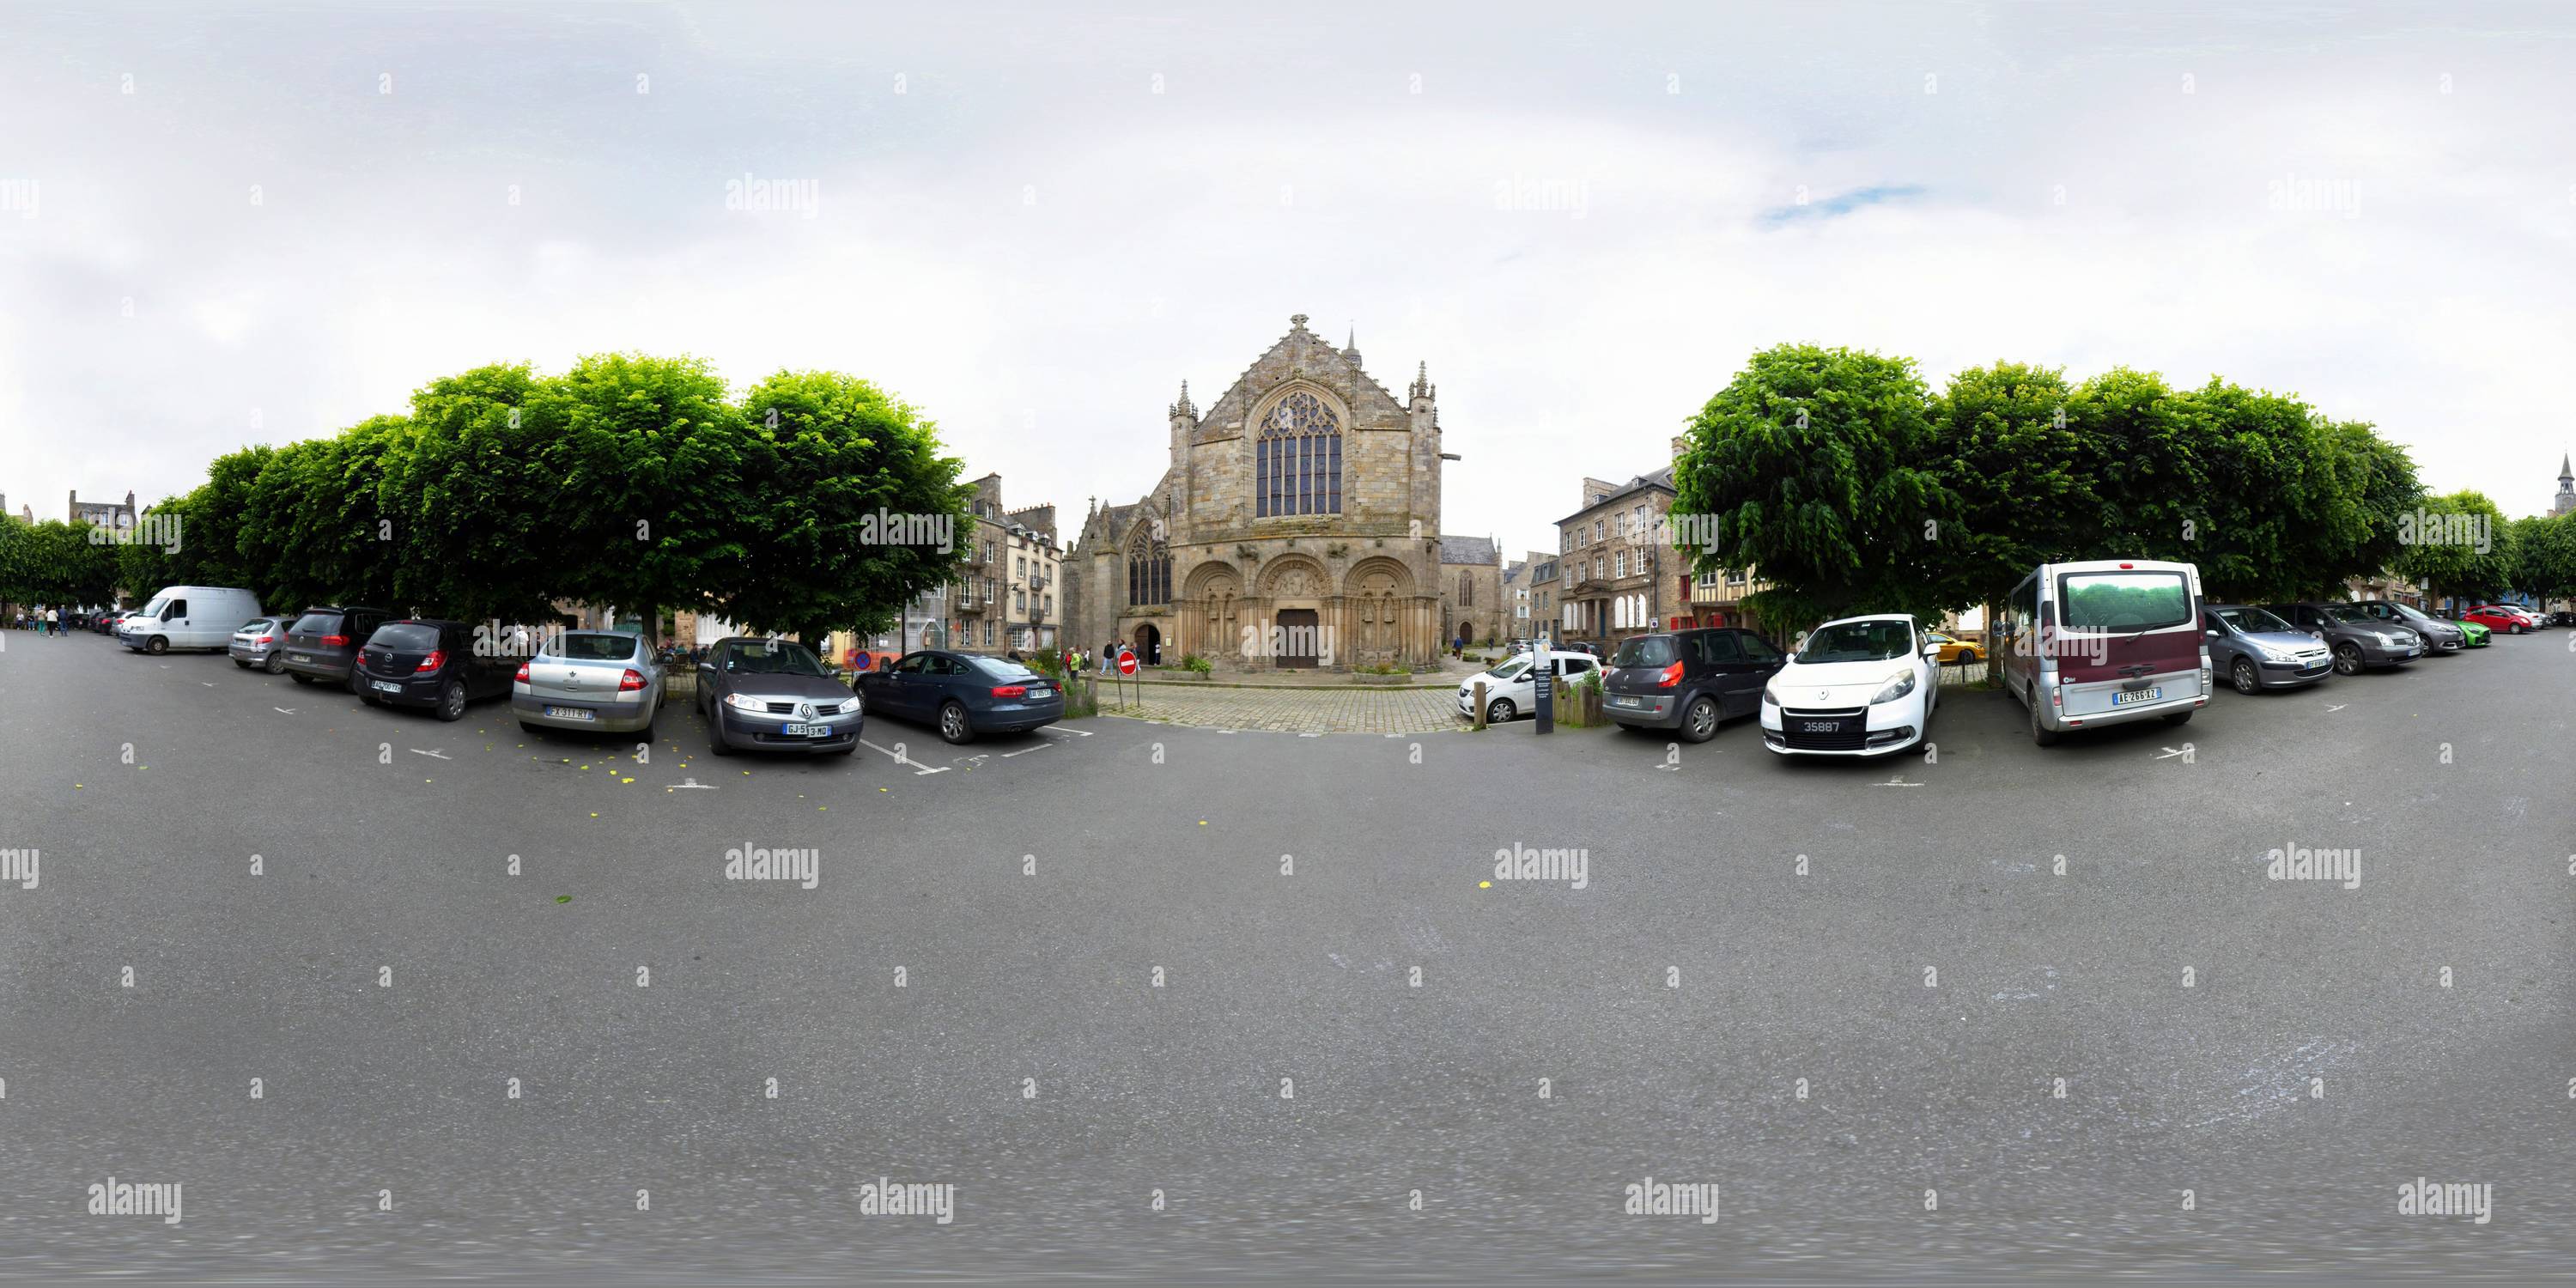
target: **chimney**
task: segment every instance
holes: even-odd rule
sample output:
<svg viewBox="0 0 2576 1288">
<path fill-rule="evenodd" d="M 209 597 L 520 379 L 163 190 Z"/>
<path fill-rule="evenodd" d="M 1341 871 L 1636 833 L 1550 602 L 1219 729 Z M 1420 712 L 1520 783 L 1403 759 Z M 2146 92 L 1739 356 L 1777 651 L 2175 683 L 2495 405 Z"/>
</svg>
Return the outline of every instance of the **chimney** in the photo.
<svg viewBox="0 0 2576 1288">
<path fill-rule="evenodd" d="M 1681 459 L 1687 450 L 1687 437 L 1677 435 L 1670 440 L 1671 459 L 1677 460 Z"/>
<path fill-rule="evenodd" d="M 133 510 L 135 503 L 135 493 L 130 488 L 125 497 L 125 506 L 128 511 Z"/>
</svg>

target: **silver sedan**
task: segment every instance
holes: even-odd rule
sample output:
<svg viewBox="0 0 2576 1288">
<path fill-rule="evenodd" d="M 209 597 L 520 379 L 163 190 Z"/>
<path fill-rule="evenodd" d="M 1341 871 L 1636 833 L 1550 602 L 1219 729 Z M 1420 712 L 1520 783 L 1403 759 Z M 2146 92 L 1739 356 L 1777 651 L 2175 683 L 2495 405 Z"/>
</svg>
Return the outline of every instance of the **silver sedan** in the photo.
<svg viewBox="0 0 2576 1288">
<path fill-rule="evenodd" d="M 522 727 L 622 733 L 651 732 L 664 694 L 664 674 L 640 636 L 608 631 L 570 631 L 542 640 L 536 653 L 518 667 L 511 689 L 511 708 Z"/>
<path fill-rule="evenodd" d="M 271 676 L 283 672 L 288 622 L 283 619 L 265 617 L 251 620 L 232 635 L 227 647 L 227 653 L 238 667 L 262 669 Z"/>
</svg>

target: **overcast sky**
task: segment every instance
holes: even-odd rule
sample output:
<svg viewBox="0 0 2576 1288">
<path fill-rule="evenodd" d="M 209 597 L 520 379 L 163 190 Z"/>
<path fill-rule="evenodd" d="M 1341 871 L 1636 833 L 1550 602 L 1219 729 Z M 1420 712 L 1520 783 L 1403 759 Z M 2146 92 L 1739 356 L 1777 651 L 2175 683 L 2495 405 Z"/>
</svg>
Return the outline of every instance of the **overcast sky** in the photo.
<svg viewBox="0 0 2576 1288">
<path fill-rule="evenodd" d="M 1353 325 L 1368 368 L 1398 394 L 1420 360 L 1438 383 L 1448 450 L 1445 529 L 1548 547 L 1585 474 L 1619 479 L 1658 466 L 1686 420 L 1760 346 L 1808 340 L 1913 356 L 1936 383 L 1961 366 L 2014 358 L 2088 375 L 2117 364 L 2287 391 L 2408 444 L 2433 488 L 2481 487 L 2511 515 L 2545 510 L 2576 429 L 2565 394 L 2576 204 L 2576 8 L 2433 5 L 1342 6 L 1298 5 L 217 5 L 0 9 L 0 493 L 60 519 L 67 491 L 150 500 L 194 486 L 214 453 L 323 434 L 391 410 L 428 378 L 497 359 L 560 370 L 581 353 L 620 349 L 704 355 L 738 388 L 781 366 L 854 371 L 926 410 L 973 475 L 1000 470 L 1009 505 L 1133 501 L 1163 468 L 1166 408 L 1184 379 L 1203 409 L 1302 312 L 1336 340 Z M 814 198 L 806 209 L 729 210 L 728 184 L 749 178 Z"/>
</svg>

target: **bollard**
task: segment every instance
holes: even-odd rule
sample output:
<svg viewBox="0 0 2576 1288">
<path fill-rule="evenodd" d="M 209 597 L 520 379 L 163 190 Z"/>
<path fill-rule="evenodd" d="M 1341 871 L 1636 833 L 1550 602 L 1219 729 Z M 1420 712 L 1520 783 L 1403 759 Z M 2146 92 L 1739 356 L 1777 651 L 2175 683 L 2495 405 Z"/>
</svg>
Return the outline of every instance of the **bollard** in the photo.
<svg viewBox="0 0 2576 1288">
<path fill-rule="evenodd" d="M 1474 681 L 1472 723 L 1473 729 L 1481 731 L 1487 727 L 1486 687 L 1482 678 Z"/>
</svg>

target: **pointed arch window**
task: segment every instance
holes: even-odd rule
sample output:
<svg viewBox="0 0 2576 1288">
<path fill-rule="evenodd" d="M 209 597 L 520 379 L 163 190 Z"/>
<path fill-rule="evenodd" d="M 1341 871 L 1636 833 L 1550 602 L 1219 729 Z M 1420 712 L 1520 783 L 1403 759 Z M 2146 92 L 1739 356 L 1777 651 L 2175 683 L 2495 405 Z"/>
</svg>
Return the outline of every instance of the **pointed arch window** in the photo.
<svg viewBox="0 0 2576 1288">
<path fill-rule="evenodd" d="M 1166 543 L 1140 538 L 1130 548 L 1127 560 L 1128 582 L 1128 601 L 1131 606 L 1161 605 L 1170 603 L 1171 572 L 1172 564 Z"/>
<path fill-rule="evenodd" d="M 1336 414 L 1318 398 L 1302 389 L 1280 400 L 1266 417 L 1256 442 L 1256 517 L 1341 513 L 1342 435 Z"/>
</svg>

